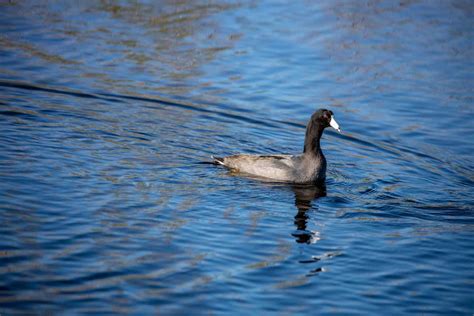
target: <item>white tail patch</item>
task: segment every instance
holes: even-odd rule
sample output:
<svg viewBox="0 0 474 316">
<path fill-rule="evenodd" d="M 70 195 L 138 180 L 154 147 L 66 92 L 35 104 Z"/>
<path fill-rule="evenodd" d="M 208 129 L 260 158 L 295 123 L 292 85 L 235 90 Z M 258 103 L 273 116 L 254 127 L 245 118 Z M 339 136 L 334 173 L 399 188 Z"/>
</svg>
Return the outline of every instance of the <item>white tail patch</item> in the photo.
<svg viewBox="0 0 474 316">
<path fill-rule="evenodd" d="M 213 156 L 211 156 L 211 157 L 215 163 L 222 165 L 224 165 L 223 159 L 221 158 L 217 158 Z"/>
</svg>

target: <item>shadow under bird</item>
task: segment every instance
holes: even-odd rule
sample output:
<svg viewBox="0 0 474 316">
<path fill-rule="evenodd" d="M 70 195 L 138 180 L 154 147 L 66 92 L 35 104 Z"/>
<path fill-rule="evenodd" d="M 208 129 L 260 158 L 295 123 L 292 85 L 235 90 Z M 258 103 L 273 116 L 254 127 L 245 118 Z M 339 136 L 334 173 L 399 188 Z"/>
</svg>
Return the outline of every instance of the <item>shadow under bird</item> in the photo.
<svg viewBox="0 0 474 316">
<path fill-rule="evenodd" d="M 215 164 L 223 165 L 233 171 L 236 172 L 277 182 L 284 182 L 302 184 L 316 184 L 325 182 L 327 163 L 320 146 L 320 139 L 326 127 L 332 127 L 341 133 L 341 131 L 332 111 L 324 109 L 318 109 L 311 117 L 307 125 L 306 130 L 303 153 L 298 155 L 258 155 L 240 154 L 224 157 L 212 157 Z"/>
</svg>

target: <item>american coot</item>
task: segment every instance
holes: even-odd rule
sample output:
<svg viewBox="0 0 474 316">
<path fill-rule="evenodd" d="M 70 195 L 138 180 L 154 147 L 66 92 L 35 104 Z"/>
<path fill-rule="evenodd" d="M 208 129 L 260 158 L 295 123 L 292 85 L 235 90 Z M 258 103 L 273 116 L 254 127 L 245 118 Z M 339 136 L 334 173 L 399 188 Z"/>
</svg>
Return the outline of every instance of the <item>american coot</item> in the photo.
<svg viewBox="0 0 474 316">
<path fill-rule="evenodd" d="M 301 184 L 306 183 L 320 183 L 324 182 L 326 173 L 326 160 L 320 147 L 320 139 L 325 128 L 330 126 L 341 132 L 338 124 L 335 120 L 332 111 L 324 109 L 318 109 L 311 117 L 307 125 L 303 153 L 299 155 L 253 155 L 241 154 L 224 157 L 213 157 L 214 163 L 222 165 L 236 172 L 264 178 L 273 181 L 295 183 Z"/>
</svg>

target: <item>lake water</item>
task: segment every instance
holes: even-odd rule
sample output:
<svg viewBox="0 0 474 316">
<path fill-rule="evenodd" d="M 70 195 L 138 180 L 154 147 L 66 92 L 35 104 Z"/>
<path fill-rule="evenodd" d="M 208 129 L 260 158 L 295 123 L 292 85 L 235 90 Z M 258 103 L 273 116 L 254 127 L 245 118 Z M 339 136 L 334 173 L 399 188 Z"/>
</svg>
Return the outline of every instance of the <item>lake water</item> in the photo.
<svg viewBox="0 0 474 316">
<path fill-rule="evenodd" d="M 242 2 L 156 1 L 1 1 L 0 13 L 0 315 L 51 314 L 280 315 L 369 314 L 470 315 L 474 313 L 474 5 L 473 1 L 365 1 L 248 1 Z M 240 153 L 301 153 L 306 123 L 313 111 L 322 107 L 333 110 L 344 134 L 327 129 L 321 144 L 329 164 L 325 188 L 265 183 L 236 175 L 209 163 L 210 156 Z"/>
</svg>

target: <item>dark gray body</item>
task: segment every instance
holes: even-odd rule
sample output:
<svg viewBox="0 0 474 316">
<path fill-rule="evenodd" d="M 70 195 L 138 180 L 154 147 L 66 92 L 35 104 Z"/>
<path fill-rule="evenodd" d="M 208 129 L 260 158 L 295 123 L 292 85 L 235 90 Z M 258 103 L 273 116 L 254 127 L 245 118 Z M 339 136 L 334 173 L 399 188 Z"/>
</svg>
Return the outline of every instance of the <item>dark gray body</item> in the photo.
<svg viewBox="0 0 474 316">
<path fill-rule="evenodd" d="M 317 183 L 324 182 L 326 173 L 326 159 L 322 154 L 317 156 L 309 155 L 273 155 L 263 156 L 242 154 L 225 157 L 220 159 L 216 158 L 216 161 L 234 171 L 243 173 L 254 176 L 260 177 L 279 182 L 298 183 Z"/>
</svg>

